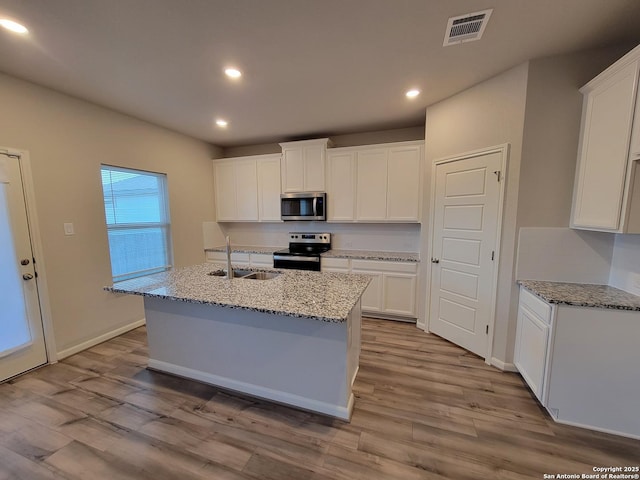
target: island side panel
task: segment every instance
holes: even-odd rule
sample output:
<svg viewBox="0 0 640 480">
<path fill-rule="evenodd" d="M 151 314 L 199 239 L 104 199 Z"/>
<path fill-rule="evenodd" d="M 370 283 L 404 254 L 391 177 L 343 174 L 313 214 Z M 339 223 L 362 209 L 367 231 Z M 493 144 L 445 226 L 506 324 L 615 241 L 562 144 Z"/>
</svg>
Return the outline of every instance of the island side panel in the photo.
<svg viewBox="0 0 640 480">
<path fill-rule="evenodd" d="M 146 297 L 145 304 L 150 359 L 149 367 L 257 396 L 349 420 L 353 402 L 348 349 L 348 326 L 351 322 L 327 322 L 314 319 L 274 315 L 260 312 Z"/>
</svg>

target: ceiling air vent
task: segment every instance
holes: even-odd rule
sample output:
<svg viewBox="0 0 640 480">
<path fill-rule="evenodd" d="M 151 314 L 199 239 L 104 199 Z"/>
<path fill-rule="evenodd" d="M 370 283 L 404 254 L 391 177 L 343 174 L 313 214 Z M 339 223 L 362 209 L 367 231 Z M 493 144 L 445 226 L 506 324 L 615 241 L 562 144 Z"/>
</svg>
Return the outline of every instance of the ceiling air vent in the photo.
<svg viewBox="0 0 640 480">
<path fill-rule="evenodd" d="M 449 18 L 443 44 L 443 46 L 455 45 L 460 43 L 478 40 L 481 38 L 492 12 L 492 9 L 477 12 Z"/>
</svg>

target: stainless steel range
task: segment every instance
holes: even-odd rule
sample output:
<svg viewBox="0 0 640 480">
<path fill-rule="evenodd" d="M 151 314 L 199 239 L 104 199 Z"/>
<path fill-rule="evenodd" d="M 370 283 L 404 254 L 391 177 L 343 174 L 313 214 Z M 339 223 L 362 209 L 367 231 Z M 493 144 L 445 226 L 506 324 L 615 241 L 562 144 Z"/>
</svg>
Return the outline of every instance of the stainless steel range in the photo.
<svg viewBox="0 0 640 480">
<path fill-rule="evenodd" d="M 295 269 L 317 271 L 321 271 L 321 253 L 328 251 L 331 247 L 331 233 L 289 232 L 289 248 L 274 252 L 274 268 Z"/>
</svg>

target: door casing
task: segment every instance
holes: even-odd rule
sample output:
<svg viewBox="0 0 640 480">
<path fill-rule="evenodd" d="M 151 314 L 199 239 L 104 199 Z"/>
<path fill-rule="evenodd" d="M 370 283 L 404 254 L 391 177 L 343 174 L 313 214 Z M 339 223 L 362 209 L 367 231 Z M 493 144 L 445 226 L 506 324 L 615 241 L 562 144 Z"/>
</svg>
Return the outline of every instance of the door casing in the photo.
<svg viewBox="0 0 640 480">
<path fill-rule="evenodd" d="M 56 363 L 58 359 L 48 292 L 47 276 L 37 213 L 35 202 L 35 195 L 29 151 L 0 146 L 0 151 L 18 158 L 27 213 L 27 218 L 33 255 L 36 260 L 37 288 L 43 326 L 44 338 L 48 364 Z"/>
<path fill-rule="evenodd" d="M 491 312 L 489 320 L 489 327 L 485 360 L 485 364 L 491 364 L 494 336 L 498 278 L 500 261 L 503 211 L 507 173 L 509 150 L 510 145 L 506 143 L 494 146 L 466 152 L 450 157 L 441 158 L 433 162 L 431 173 L 431 189 L 429 211 L 429 237 L 426 259 L 431 259 L 433 255 L 433 237 L 435 213 L 436 183 L 436 169 L 438 165 L 444 164 L 495 153 L 499 153 L 501 158 L 501 178 L 499 184 L 499 194 L 497 228 L 495 251 L 496 255 L 492 281 Z M 431 262 L 427 260 L 426 264 L 425 315 L 424 331 L 430 332 L 431 290 L 432 268 Z"/>
</svg>

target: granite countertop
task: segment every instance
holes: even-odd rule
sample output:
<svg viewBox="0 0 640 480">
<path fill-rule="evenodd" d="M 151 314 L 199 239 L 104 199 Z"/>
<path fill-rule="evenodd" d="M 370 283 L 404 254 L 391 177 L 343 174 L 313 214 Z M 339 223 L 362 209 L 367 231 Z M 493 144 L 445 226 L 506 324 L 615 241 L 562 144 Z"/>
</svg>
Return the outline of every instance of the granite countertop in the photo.
<svg viewBox="0 0 640 480">
<path fill-rule="evenodd" d="M 392 252 L 384 251 L 350 250 L 332 249 L 322 254 L 323 257 L 334 258 L 360 259 L 371 260 L 395 261 L 406 262 L 420 262 L 419 253 Z M 260 247 L 254 246 L 232 245 L 232 253 L 248 253 L 271 254 L 274 252 L 288 247 Z M 225 252 L 226 250 L 224 246 L 206 248 L 204 252 Z"/>
<path fill-rule="evenodd" d="M 554 304 L 623 310 L 640 311 L 640 297 L 611 286 L 606 285 L 571 283 L 527 280 L 519 280 L 518 283 L 547 302 Z"/>
<path fill-rule="evenodd" d="M 370 276 L 338 273 L 301 271 L 297 270 L 249 269 L 256 271 L 276 271 L 282 273 L 275 278 L 267 280 L 258 280 L 235 278 L 230 281 L 223 277 L 211 276 L 207 273 L 227 266 L 210 263 L 173 269 L 165 272 L 116 283 L 104 289 L 112 292 L 132 294 L 184 302 L 237 308 L 280 315 L 309 318 L 331 322 L 344 322 L 371 280 Z"/>
</svg>

